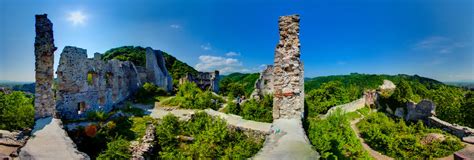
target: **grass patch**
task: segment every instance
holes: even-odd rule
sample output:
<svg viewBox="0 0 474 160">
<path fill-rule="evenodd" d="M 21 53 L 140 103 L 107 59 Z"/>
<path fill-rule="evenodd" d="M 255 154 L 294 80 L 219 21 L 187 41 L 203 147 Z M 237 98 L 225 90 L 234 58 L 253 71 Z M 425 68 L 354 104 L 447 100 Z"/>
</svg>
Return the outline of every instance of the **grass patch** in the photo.
<svg viewBox="0 0 474 160">
<path fill-rule="evenodd" d="M 256 140 L 245 136 L 241 131 L 236 131 L 232 132 L 228 130 L 226 122 L 218 118 L 213 118 L 202 112 L 198 112 L 190 121 L 179 121 L 177 117 L 170 115 L 165 116 L 156 128 L 158 146 L 161 146 L 157 151 L 158 158 L 163 159 L 244 159 L 249 158 L 258 152 L 263 143 L 263 139 Z"/>
<path fill-rule="evenodd" d="M 365 139 L 366 143 L 374 149 L 386 155 L 403 159 L 429 159 L 443 157 L 449 155 L 458 150 L 464 148 L 459 139 L 444 132 L 438 129 L 433 129 L 425 127 L 421 121 L 417 123 L 409 124 L 407 125 L 402 119 L 394 120 L 379 112 L 368 115 L 364 120 L 360 121 L 357 125 L 361 132 L 361 136 Z M 434 136 L 432 135 L 440 135 L 444 138 L 428 138 Z"/>
<path fill-rule="evenodd" d="M 354 117 L 353 112 L 349 115 L 345 114 L 339 109 L 338 109 L 327 117 L 326 119 L 308 118 L 309 127 L 307 131 L 310 140 L 315 149 L 321 154 L 321 159 L 372 159 L 368 154 L 363 148 L 350 126 L 349 118 Z"/>
</svg>

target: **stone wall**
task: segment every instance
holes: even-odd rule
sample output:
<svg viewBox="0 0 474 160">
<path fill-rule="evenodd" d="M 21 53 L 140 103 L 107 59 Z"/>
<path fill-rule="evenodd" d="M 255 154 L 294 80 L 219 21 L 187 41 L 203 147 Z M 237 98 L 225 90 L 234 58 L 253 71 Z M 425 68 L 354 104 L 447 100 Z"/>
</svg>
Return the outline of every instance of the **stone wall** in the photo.
<svg viewBox="0 0 474 160">
<path fill-rule="evenodd" d="M 304 67 L 300 60 L 299 23 L 300 19 L 298 15 L 291 15 L 289 16 L 281 16 L 279 19 L 279 30 L 280 38 L 275 51 L 274 68 L 273 72 L 274 82 L 273 119 L 285 118 L 302 118 L 304 110 Z"/>
<path fill-rule="evenodd" d="M 87 50 L 75 47 L 66 46 L 61 54 L 60 60 L 57 72 L 58 81 L 57 104 L 56 108 L 62 117 L 68 119 L 72 119 L 84 117 L 86 112 L 92 110 L 97 110 L 110 111 L 114 105 L 124 100 L 137 90 L 141 83 L 135 67 L 132 62 L 115 60 L 105 61 L 101 60 L 101 54 L 95 54 L 94 58 L 87 58 Z"/>
<path fill-rule="evenodd" d="M 42 15 L 35 15 L 36 22 L 35 27 L 36 34 L 34 46 L 35 50 L 35 84 L 36 82 L 35 91 L 35 119 L 54 115 L 55 111 L 54 93 L 52 89 L 54 69 L 53 70 L 54 56 L 54 51 L 57 49 L 54 44 L 53 31 L 52 29 L 53 25 L 47 17 L 47 13 Z"/>
<path fill-rule="evenodd" d="M 197 86 L 203 90 L 208 90 L 208 89 L 216 93 L 219 91 L 219 84 L 218 86 L 219 80 L 219 71 L 215 70 L 214 72 L 197 72 L 199 73 L 195 76 L 194 76 L 188 72 L 185 77 L 183 77 L 179 80 L 179 84 L 182 84 L 186 82 L 191 82 L 196 83 Z"/>
<path fill-rule="evenodd" d="M 165 65 L 165 60 L 162 51 L 156 50 L 151 49 L 153 48 L 147 47 L 146 50 L 146 67 L 148 80 L 158 86 L 166 90 L 167 91 L 171 91 L 173 88 L 173 83 L 171 75 L 169 74 Z"/>
<path fill-rule="evenodd" d="M 251 98 L 259 99 L 263 96 L 269 94 L 273 94 L 273 85 L 274 87 L 273 78 L 273 65 L 267 65 L 265 69 L 261 72 L 259 77 L 255 83 L 254 88 L 255 88 L 251 95 Z"/>
<path fill-rule="evenodd" d="M 452 134 L 460 138 L 471 136 L 474 136 L 474 129 L 468 127 L 456 125 L 457 124 L 452 124 L 448 122 L 442 120 L 434 116 L 432 116 L 428 118 L 428 125 L 431 125 L 429 126 L 439 128 Z"/>
</svg>

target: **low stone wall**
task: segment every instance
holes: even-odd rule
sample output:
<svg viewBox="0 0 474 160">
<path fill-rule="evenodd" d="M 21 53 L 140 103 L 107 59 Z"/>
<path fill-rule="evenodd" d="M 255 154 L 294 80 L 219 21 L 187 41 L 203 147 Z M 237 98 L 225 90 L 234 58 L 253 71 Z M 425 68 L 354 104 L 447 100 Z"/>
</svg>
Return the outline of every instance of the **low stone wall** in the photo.
<svg viewBox="0 0 474 160">
<path fill-rule="evenodd" d="M 133 141 L 131 145 L 132 155 L 132 160 L 141 160 L 150 159 L 152 158 L 148 155 L 152 152 L 155 145 L 155 127 L 153 124 L 149 124 L 146 129 L 145 135 L 142 137 L 140 141 Z"/>
<path fill-rule="evenodd" d="M 428 125 L 431 125 L 429 126 L 439 128 L 452 134 L 460 138 L 461 138 L 469 136 L 474 136 L 474 129 L 468 127 L 456 125 L 457 124 L 452 124 L 448 122 L 442 120 L 436 117 L 432 116 L 428 118 Z"/>
<path fill-rule="evenodd" d="M 366 98 L 364 97 L 361 98 L 356 100 L 349 103 L 344 104 L 333 107 L 331 109 L 330 108 L 326 114 L 321 116 L 323 118 L 324 118 L 328 116 L 332 113 L 334 112 L 339 108 L 344 112 L 353 112 L 364 107 L 365 107 L 366 103 Z"/>
</svg>

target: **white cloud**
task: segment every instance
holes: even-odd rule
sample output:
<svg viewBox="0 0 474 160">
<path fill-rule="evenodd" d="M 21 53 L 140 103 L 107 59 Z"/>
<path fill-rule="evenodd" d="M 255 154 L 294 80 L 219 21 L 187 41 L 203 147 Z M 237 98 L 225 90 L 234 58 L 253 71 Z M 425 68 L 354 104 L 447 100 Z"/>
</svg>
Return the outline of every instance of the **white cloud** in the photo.
<svg viewBox="0 0 474 160">
<path fill-rule="evenodd" d="M 462 48 L 468 45 L 466 43 L 456 42 L 451 39 L 446 37 L 436 36 L 431 36 L 433 37 L 428 37 L 415 44 L 414 49 L 433 52 L 441 54 L 448 54 L 459 48 Z"/>
<path fill-rule="evenodd" d="M 201 45 L 201 48 L 204 50 L 211 50 L 212 48 L 210 43 L 206 43 L 206 44 Z"/>
<path fill-rule="evenodd" d="M 208 71 L 219 70 L 221 74 L 227 73 L 240 71 L 242 68 L 242 64 L 238 59 L 221 57 L 219 56 L 203 55 L 199 56 L 199 63 L 195 66 L 197 70 L 202 71 Z"/>
<path fill-rule="evenodd" d="M 174 24 L 170 25 L 170 27 L 176 29 L 180 29 L 181 27 L 181 26 L 177 24 Z"/>
<path fill-rule="evenodd" d="M 235 52 L 231 51 L 231 52 L 226 53 L 226 56 L 230 57 L 235 56 L 239 56 L 242 54 Z"/>
<path fill-rule="evenodd" d="M 76 11 L 68 13 L 68 15 L 67 20 L 72 22 L 74 26 L 75 25 L 81 25 L 85 24 L 85 22 L 87 19 L 86 15 L 80 11 Z"/>
</svg>

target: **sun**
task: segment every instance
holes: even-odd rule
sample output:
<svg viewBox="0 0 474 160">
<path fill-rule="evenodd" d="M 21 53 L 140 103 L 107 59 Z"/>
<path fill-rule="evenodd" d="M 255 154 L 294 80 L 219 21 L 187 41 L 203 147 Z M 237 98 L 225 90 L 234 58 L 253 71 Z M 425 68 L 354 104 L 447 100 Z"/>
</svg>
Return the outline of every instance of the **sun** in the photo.
<svg viewBox="0 0 474 160">
<path fill-rule="evenodd" d="M 68 21 L 70 21 L 74 24 L 72 25 L 82 25 L 86 22 L 84 21 L 88 18 L 80 11 L 73 11 L 75 12 L 70 12 L 68 16 Z"/>
</svg>

